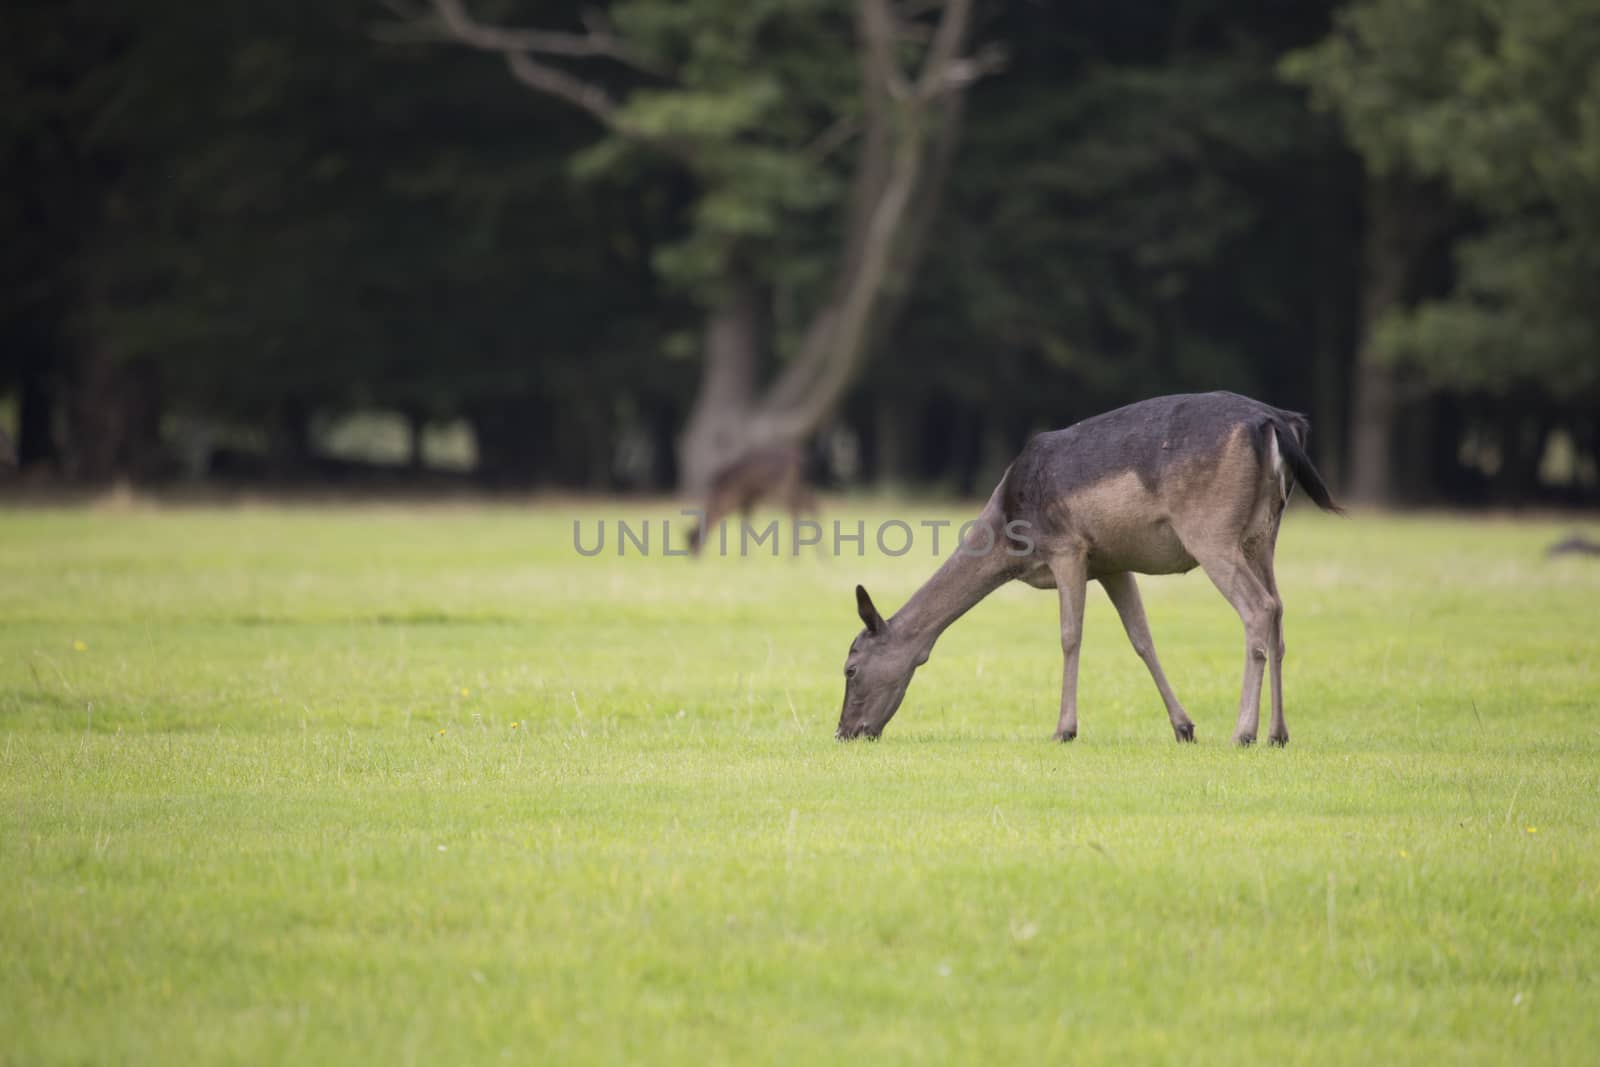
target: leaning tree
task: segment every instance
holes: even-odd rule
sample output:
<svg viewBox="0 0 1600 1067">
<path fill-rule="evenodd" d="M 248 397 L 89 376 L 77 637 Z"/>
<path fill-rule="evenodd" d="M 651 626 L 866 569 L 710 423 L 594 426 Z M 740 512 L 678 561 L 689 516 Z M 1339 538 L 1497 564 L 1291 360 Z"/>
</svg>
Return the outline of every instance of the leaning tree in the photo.
<svg viewBox="0 0 1600 1067">
<path fill-rule="evenodd" d="M 698 393 L 679 444 L 682 488 L 698 492 L 722 464 L 753 447 L 803 439 L 834 409 L 882 325 L 892 316 L 924 247 L 959 131 L 964 92 L 1000 62 L 997 49 L 968 52 L 973 0 L 857 0 L 818 0 L 789 4 L 752 4 L 742 0 L 624 0 L 584 16 L 579 29 L 525 29 L 484 21 L 460 0 L 432 0 L 422 11 L 388 0 L 404 20 L 386 36 L 451 41 L 500 56 L 517 83 L 582 110 L 600 125 L 604 137 L 573 163 L 581 170 L 643 172 L 663 160 L 694 189 L 687 235 L 657 255 L 657 269 L 705 308 Z"/>
</svg>

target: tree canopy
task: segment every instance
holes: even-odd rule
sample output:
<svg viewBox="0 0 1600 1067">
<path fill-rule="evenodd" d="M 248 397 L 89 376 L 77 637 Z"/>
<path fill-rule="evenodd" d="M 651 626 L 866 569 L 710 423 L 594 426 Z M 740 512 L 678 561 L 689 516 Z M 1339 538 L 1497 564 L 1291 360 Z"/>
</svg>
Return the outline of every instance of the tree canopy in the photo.
<svg viewBox="0 0 1600 1067">
<path fill-rule="evenodd" d="M 1286 75 L 1310 87 L 1314 106 L 1333 112 L 1370 171 L 1379 174 L 1399 173 L 1441 186 L 1462 213 L 1461 234 L 1452 247 L 1453 280 L 1444 294 L 1393 314 L 1382 326 L 1382 347 L 1397 359 L 1413 362 L 1439 385 L 1504 394 L 1518 387 L 1536 387 L 1558 396 L 1596 395 L 1600 380 L 1600 309 L 1591 297 L 1600 283 L 1600 2 L 1558 0 L 1371 0 L 1343 8 L 1328 39 L 1284 60 Z"/>
<path fill-rule="evenodd" d="M 0 11 L 0 221 L 0 410 L 32 469 L 67 477 L 173 477 L 176 426 L 197 419 L 283 477 L 311 477 L 327 421 L 372 409 L 472 427 L 482 479 L 580 487 L 671 486 L 686 430 L 708 402 L 743 410 L 746 425 L 805 407 L 797 426 L 858 455 L 840 474 L 975 489 L 1032 432 L 1160 392 L 1231 387 L 1314 415 L 1317 460 L 1337 479 L 1363 417 L 1406 429 L 1382 454 L 1413 499 L 1592 499 L 1600 489 L 1600 315 L 1591 299 L 1600 268 L 1600 0 L 1359 0 L 1265 7 L 1222 0 L 961 5 L 960 39 L 934 63 L 947 4 L 876 0 L 619 0 L 586 10 L 542 0 L 231 0 L 110 7 L 69 0 Z M 896 150 L 919 154 L 850 359 L 828 355 L 828 332 L 861 269 L 863 220 L 884 203 Z M 749 349 L 730 386 L 707 393 L 718 337 Z M 1391 367 L 1394 403 L 1378 410 L 1362 382 L 1367 351 Z M 1427 217 L 1404 248 L 1383 227 Z"/>
</svg>

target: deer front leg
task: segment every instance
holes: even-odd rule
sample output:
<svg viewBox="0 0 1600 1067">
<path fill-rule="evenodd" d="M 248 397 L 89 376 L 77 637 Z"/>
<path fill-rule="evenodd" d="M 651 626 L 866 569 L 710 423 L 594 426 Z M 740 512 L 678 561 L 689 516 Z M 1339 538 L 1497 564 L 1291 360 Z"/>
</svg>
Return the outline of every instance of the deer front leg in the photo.
<svg viewBox="0 0 1600 1067">
<path fill-rule="evenodd" d="M 1060 628 L 1064 662 L 1060 715 L 1054 739 L 1058 741 L 1071 741 L 1077 736 L 1078 726 L 1076 690 L 1086 587 L 1086 568 L 1082 557 L 1060 558 L 1050 565 L 1059 592 L 1060 606 Z"/>
<path fill-rule="evenodd" d="M 1166 678 L 1157 656 L 1134 575 L 1130 571 L 1099 578 L 1118 613 L 1133 648 L 1146 665 L 1166 708 L 1175 737 L 1180 742 L 1193 742 L 1195 738 L 1195 726 L 1177 699 Z"/>
</svg>

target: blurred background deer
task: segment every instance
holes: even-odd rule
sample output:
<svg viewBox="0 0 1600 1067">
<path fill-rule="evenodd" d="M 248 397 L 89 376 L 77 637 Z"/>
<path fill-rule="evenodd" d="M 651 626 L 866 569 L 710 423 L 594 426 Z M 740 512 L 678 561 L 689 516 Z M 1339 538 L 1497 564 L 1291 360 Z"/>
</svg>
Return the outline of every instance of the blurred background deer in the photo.
<svg viewBox="0 0 1600 1067">
<path fill-rule="evenodd" d="M 806 480 L 806 451 L 798 445 L 777 445 L 753 451 L 715 473 L 705 504 L 702 523 L 690 533 L 690 548 L 697 556 L 703 550 L 706 536 L 722 521 L 735 513 L 746 519 L 758 503 L 770 501 L 786 509 L 792 520 L 817 513 L 817 501 Z"/>
</svg>

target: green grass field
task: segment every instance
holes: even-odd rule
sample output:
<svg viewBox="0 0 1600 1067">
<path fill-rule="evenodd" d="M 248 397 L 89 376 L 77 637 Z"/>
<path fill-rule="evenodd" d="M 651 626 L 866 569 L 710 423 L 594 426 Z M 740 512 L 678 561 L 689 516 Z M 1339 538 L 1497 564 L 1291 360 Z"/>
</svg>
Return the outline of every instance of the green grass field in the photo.
<svg viewBox="0 0 1600 1067">
<path fill-rule="evenodd" d="M 924 540 L 907 557 L 706 560 L 576 555 L 571 525 L 638 509 L 557 504 L 491 507 L 12 511 L 0 516 L 0 1055 L 6 1063 L 969 1062 L 1594 1063 L 1600 1037 L 1600 564 L 1540 556 L 1570 524 L 1290 514 L 1281 538 L 1289 749 L 1228 747 L 1244 650 L 1239 620 L 1200 573 L 1142 582 L 1166 672 L 1200 728 L 1198 745 L 1180 746 L 1104 595 L 1092 589 L 1082 667 L 1080 740 L 1053 746 L 1060 664 L 1054 594 L 1005 588 L 948 632 L 879 744 L 834 742 L 857 580 L 889 611 L 935 567 Z"/>
</svg>

